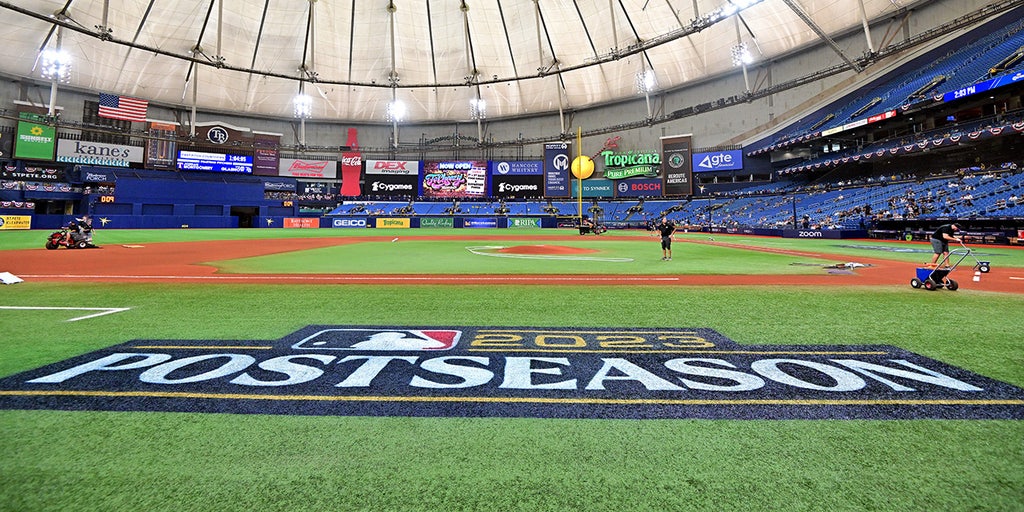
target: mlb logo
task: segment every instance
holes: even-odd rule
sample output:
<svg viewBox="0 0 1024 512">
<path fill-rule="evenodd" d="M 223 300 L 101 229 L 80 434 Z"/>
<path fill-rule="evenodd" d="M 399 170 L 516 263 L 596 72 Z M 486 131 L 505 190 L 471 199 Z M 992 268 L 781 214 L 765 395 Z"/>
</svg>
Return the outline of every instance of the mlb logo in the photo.
<svg viewBox="0 0 1024 512">
<path fill-rule="evenodd" d="M 456 346 L 462 335 L 461 330 L 427 329 L 420 330 L 410 329 L 340 329 L 323 329 L 292 345 L 292 349 L 311 350 L 381 351 L 438 351 L 449 350 Z"/>
</svg>

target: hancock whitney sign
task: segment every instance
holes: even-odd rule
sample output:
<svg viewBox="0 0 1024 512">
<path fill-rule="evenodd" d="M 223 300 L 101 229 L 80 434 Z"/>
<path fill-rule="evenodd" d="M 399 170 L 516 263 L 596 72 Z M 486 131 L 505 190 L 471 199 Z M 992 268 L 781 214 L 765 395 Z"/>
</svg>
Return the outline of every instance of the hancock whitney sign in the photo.
<svg viewBox="0 0 1024 512">
<path fill-rule="evenodd" d="M 275 414 L 614 418 L 839 419 L 862 418 L 1024 418 L 1024 390 L 889 345 L 741 346 L 711 329 L 641 329 L 426 326 L 317 326 L 309 326 L 279 340 L 134 340 L 0 380 L 0 409 L 39 409 L 219 412 Z"/>
</svg>

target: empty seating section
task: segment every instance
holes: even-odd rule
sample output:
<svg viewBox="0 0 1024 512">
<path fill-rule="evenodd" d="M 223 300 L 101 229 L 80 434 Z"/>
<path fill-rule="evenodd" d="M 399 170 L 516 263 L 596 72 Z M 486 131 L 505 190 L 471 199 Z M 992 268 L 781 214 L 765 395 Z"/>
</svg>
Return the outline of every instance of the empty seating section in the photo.
<svg viewBox="0 0 1024 512">
<path fill-rule="evenodd" d="M 1024 216 L 1024 173 L 1013 167 L 993 171 L 977 170 L 961 177 L 936 177 L 931 179 L 907 181 L 881 177 L 861 181 L 810 186 L 791 182 L 760 184 L 721 195 L 688 199 L 646 200 L 583 200 L 583 211 L 603 223 L 639 226 L 665 215 L 679 224 L 769 228 L 791 226 L 795 212 L 798 227 L 837 229 L 862 229 L 869 219 L 910 219 L 1002 217 Z M 548 216 L 573 217 L 578 215 L 578 201 L 538 201 L 482 202 L 377 201 L 359 201 L 338 206 L 328 215 L 481 216 Z"/>
<path fill-rule="evenodd" d="M 768 140 L 752 145 L 747 151 L 756 151 L 776 143 L 783 143 L 803 136 L 841 126 L 855 119 L 864 119 L 870 116 L 930 99 L 997 76 L 1011 73 L 1024 68 L 1024 59 L 1013 60 L 1008 67 L 993 74 L 989 73 L 992 68 L 1009 57 L 1021 51 L 1024 46 L 1024 20 L 1020 20 L 967 44 L 963 44 L 934 59 L 925 59 L 926 63 L 915 69 L 903 68 L 876 83 L 863 88 L 853 95 L 834 104 L 833 108 L 815 116 L 809 116 Z M 882 100 L 869 108 L 863 109 L 877 98 Z M 833 116 L 829 121 L 821 122 L 829 115 Z M 911 96 L 918 91 L 923 93 L 918 96 Z M 934 87 L 925 87 L 934 82 Z"/>
</svg>

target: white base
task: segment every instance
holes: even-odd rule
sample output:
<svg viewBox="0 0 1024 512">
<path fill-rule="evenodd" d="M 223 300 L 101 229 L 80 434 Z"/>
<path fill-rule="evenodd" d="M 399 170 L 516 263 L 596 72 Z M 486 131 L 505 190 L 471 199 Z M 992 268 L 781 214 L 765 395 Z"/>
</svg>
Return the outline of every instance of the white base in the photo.
<svg viewBox="0 0 1024 512">
<path fill-rule="evenodd" d="M 9 272 L 0 272 L 0 281 L 4 284 L 14 284 L 19 283 L 24 281 L 24 280 L 14 275 Z"/>
</svg>

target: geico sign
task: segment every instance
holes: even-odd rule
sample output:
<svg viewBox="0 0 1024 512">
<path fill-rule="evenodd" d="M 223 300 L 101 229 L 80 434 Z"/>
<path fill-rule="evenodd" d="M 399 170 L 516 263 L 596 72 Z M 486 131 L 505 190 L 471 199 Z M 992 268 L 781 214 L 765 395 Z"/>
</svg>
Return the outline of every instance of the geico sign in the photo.
<svg viewBox="0 0 1024 512">
<path fill-rule="evenodd" d="M 358 218 L 360 219 L 333 219 L 332 226 L 336 228 L 364 228 L 368 225 L 366 219 Z"/>
</svg>

